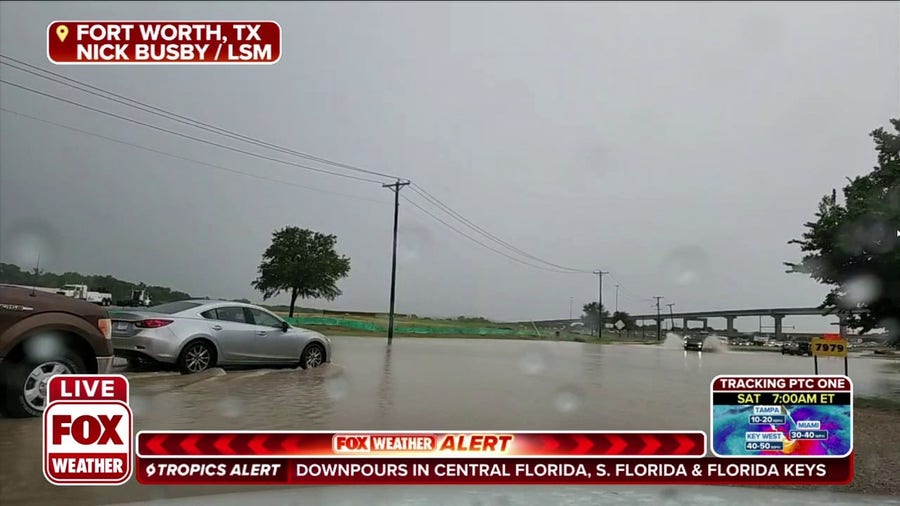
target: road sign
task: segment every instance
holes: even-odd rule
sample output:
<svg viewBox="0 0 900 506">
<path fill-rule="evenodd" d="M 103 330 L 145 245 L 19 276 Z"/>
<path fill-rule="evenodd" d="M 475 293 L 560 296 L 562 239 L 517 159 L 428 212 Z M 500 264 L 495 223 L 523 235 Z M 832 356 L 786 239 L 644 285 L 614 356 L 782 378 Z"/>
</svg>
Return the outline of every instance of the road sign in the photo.
<svg viewBox="0 0 900 506">
<path fill-rule="evenodd" d="M 846 340 L 840 339 L 824 339 L 816 338 L 811 341 L 811 350 L 814 356 L 839 357 L 846 357 L 848 352 L 848 344 Z"/>
<path fill-rule="evenodd" d="M 46 480 L 56 485 L 119 485 L 127 482 L 132 473 L 133 450 L 132 443 L 132 413 L 128 403 L 128 380 L 122 375 L 57 375 L 50 378 L 47 387 L 47 406 L 43 414 L 43 469 Z"/>
<path fill-rule="evenodd" d="M 615 328 L 621 331 L 622 330 L 626 327 L 626 325 L 622 320 L 618 320 L 615 324 Z"/>
</svg>

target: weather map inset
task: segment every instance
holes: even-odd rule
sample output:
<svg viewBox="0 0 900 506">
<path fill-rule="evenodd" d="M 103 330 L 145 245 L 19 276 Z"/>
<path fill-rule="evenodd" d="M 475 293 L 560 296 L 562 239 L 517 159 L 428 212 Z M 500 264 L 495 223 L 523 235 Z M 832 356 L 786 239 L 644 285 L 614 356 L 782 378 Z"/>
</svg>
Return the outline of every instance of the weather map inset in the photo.
<svg viewBox="0 0 900 506">
<path fill-rule="evenodd" d="M 852 453 L 852 385 L 847 377 L 759 377 L 723 380 L 720 375 L 712 383 L 711 438 L 713 454 L 723 457 L 813 457 L 844 457 Z"/>
</svg>

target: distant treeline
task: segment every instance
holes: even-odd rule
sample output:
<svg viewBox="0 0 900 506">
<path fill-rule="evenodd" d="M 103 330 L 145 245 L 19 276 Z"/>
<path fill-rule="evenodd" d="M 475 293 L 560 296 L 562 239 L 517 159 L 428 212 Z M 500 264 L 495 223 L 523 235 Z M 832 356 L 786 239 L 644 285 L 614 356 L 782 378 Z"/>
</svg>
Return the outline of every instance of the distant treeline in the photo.
<svg viewBox="0 0 900 506">
<path fill-rule="evenodd" d="M 91 291 L 104 291 L 112 294 L 112 299 L 114 304 L 131 298 L 132 290 L 142 288 L 148 290 L 153 305 L 193 298 L 187 293 L 174 290 L 167 287 L 155 286 L 148 286 L 144 284 L 121 280 L 109 275 L 86 275 L 74 272 L 68 272 L 60 274 L 41 271 L 35 279 L 34 270 L 24 270 L 13 264 L 0 263 L 0 283 L 44 287 L 57 288 L 67 284 L 80 284 L 87 285 Z"/>
</svg>

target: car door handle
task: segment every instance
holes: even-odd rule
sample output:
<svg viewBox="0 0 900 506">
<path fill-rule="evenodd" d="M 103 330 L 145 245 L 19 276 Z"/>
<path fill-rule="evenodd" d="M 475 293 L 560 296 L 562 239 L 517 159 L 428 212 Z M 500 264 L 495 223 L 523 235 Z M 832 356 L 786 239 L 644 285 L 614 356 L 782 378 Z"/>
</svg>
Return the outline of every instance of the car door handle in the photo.
<svg viewBox="0 0 900 506">
<path fill-rule="evenodd" d="M 215 330 L 222 330 L 223 327 L 220 325 L 212 325 L 212 329 Z"/>
<path fill-rule="evenodd" d="M 259 336 L 266 336 L 267 334 L 267 332 L 263 331 L 258 331 L 255 333 Z"/>
</svg>

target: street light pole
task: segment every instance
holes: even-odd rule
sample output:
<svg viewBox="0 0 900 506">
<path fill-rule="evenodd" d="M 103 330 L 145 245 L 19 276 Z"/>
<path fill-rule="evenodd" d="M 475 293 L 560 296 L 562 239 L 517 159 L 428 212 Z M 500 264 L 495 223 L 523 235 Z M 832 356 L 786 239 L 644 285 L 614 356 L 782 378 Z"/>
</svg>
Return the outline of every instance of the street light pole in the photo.
<svg viewBox="0 0 900 506">
<path fill-rule="evenodd" d="M 616 289 L 615 308 L 615 312 L 618 313 L 618 294 L 620 286 L 621 285 L 617 284 L 615 285 Z"/>
</svg>

